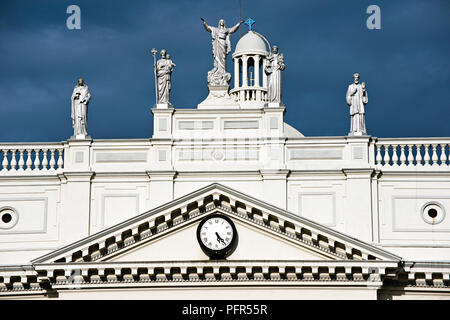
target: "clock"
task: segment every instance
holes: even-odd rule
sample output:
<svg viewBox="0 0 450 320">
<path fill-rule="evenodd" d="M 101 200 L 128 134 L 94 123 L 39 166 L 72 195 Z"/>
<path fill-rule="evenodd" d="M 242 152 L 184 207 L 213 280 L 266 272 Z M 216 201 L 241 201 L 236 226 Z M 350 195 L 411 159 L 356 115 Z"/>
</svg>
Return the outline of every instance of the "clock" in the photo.
<svg viewBox="0 0 450 320">
<path fill-rule="evenodd" d="M 238 240 L 238 234 L 235 226 L 232 220 L 226 216 L 221 214 L 212 214 L 203 219 L 198 226 L 197 231 L 197 239 L 203 252 L 211 258 L 214 259 L 224 259 L 233 253 L 236 248 Z"/>
</svg>

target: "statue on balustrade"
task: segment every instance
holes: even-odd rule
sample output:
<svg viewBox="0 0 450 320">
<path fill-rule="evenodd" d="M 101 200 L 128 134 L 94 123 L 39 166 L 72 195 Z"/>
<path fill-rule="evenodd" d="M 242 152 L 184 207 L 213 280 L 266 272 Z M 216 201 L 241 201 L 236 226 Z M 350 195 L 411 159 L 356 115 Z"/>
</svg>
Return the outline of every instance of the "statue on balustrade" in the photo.
<svg viewBox="0 0 450 320">
<path fill-rule="evenodd" d="M 353 75 L 354 83 L 350 84 L 347 91 L 346 95 L 346 99 L 347 103 L 350 107 L 351 124 L 350 129 L 349 136 L 355 136 L 366 135 L 365 116 L 365 110 L 364 106 L 368 103 L 368 95 L 364 81 L 360 85 L 359 80 L 360 76 L 357 72 Z"/>
<path fill-rule="evenodd" d="M 208 72 L 208 85 L 217 86 L 227 86 L 231 78 L 231 74 L 226 72 L 226 58 L 231 50 L 230 35 L 237 31 L 240 25 L 244 21 L 241 21 L 234 26 L 230 28 L 225 28 L 225 20 L 220 19 L 218 27 L 213 27 L 208 25 L 203 18 L 201 18 L 204 27 L 207 31 L 211 33 L 212 39 L 212 53 L 214 60 L 214 66 L 212 70 Z"/>
<path fill-rule="evenodd" d="M 74 88 L 73 93 L 71 97 L 71 111 L 72 125 L 74 130 L 74 134 L 73 138 L 78 139 L 83 139 L 88 138 L 87 127 L 87 120 L 88 106 L 91 96 L 88 86 L 85 84 L 84 79 L 80 77 L 77 81 L 77 84 Z"/>
<path fill-rule="evenodd" d="M 282 88 L 281 77 L 281 73 L 285 68 L 284 60 L 284 56 L 278 52 L 278 47 L 273 45 L 272 51 L 268 57 L 266 65 L 264 70 L 268 78 L 268 103 L 281 103 L 281 96 L 282 96 L 281 92 Z"/>
<path fill-rule="evenodd" d="M 170 55 L 163 49 L 160 53 L 161 58 L 157 61 L 156 66 L 156 72 L 158 92 L 157 95 L 158 96 L 157 103 L 160 104 L 170 104 L 171 77 L 172 72 L 174 67 L 176 66 L 170 58 Z"/>
</svg>

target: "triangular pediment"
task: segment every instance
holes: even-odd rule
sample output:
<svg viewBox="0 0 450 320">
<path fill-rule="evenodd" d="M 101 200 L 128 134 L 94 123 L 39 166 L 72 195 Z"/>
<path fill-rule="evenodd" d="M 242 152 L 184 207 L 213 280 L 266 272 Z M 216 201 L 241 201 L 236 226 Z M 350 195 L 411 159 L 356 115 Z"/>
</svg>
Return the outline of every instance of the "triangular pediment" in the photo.
<svg viewBox="0 0 450 320">
<path fill-rule="evenodd" d="M 236 225 L 239 235 L 239 243 L 237 249 L 227 260 L 380 260 L 399 261 L 401 258 L 386 251 L 284 210 L 219 184 L 212 184 L 154 209 L 36 259 L 32 263 L 75 262 L 89 261 L 102 262 L 146 261 L 169 261 L 173 260 L 196 261 L 209 259 L 201 250 L 196 239 L 196 227 L 203 218 L 216 212 L 228 216 Z"/>
</svg>

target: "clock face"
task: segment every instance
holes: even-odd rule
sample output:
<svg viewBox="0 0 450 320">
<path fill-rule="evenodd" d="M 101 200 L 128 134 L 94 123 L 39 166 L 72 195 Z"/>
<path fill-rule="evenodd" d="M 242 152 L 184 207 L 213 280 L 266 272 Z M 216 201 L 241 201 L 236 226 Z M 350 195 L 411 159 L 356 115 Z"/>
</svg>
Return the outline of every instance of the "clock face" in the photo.
<svg viewBox="0 0 450 320">
<path fill-rule="evenodd" d="M 213 214 L 201 221 L 197 230 L 197 237 L 203 251 L 212 258 L 224 258 L 233 252 L 237 243 L 237 232 L 233 222 L 226 216 L 218 214 Z"/>
</svg>

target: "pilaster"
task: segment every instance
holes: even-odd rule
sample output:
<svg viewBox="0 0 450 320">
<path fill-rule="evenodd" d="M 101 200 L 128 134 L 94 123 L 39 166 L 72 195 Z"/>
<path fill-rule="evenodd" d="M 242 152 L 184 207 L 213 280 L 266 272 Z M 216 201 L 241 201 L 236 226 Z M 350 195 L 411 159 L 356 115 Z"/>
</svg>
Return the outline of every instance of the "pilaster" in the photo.
<svg viewBox="0 0 450 320">
<path fill-rule="evenodd" d="M 146 171 L 150 179 L 150 190 L 151 194 L 150 201 L 150 208 L 155 208 L 174 199 L 174 180 L 176 173 L 175 171 Z"/>
<path fill-rule="evenodd" d="M 260 170 L 263 180 L 263 193 L 264 201 L 274 205 L 283 209 L 287 209 L 287 177 L 290 171 L 288 170 Z"/>
<path fill-rule="evenodd" d="M 369 168 L 365 169 L 350 169 L 342 169 L 347 179 L 346 186 L 345 217 L 345 233 L 346 233 L 358 239 L 369 242 L 373 242 L 372 214 L 372 184 L 371 180 L 374 170 Z"/>
</svg>

